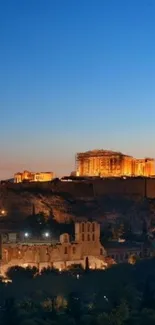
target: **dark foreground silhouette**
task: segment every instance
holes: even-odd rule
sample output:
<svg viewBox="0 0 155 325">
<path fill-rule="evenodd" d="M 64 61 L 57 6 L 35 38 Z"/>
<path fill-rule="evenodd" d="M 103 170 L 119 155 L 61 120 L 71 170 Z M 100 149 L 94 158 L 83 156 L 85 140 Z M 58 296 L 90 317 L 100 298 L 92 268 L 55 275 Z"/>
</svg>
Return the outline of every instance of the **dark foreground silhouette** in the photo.
<svg viewBox="0 0 155 325">
<path fill-rule="evenodd" d="M 155 258 L 152 259 L 140 261 L 134 265 L 126 264 L 116 265 L 104 271 L 89 270 L 89 264 L 84 271 L 80 266 L 70 268 L 68 271 L 62 272 L 52 269 L 44 269 L 40 275 L 36 268 L 31 269 L 29 268 L 25 269 L 18 267 L 11 268 L 6 275 L 13 281 L 9 283 L 0 282 L 0 324 L 7 325 L 85 325 L 131 325 L 155 325 Z"/>
</svg>

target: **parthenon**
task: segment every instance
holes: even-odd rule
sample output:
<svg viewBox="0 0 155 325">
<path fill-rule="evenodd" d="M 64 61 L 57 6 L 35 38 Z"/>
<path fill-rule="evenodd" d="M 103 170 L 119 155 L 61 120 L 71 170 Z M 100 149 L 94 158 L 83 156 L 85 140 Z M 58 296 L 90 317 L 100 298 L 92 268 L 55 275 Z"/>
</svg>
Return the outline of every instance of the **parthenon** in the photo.
<svg viewBox="0 0 155 325">
<path fill-rule="evenodd" d="M 155 175 L 155 168 L 154 159 L 152 158 L 137 159 L 131 156 L 123 154 L 124 153 L 119 152 L 104 150 L 92 150 L 94 151 L 89 151 L 82 153 L 77 153 L 76 158 L 76 170 L 77 176 L 94 176 L 109 177 L 132 176 L 145 176 L 147 177 Z"/>
</svg>

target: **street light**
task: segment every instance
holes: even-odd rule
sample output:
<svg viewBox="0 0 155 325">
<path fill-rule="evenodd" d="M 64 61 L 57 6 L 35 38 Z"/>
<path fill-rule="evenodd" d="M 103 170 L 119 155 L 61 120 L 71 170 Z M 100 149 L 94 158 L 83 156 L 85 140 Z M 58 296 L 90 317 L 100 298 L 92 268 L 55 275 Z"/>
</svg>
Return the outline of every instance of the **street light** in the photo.
<svg viewBox="0 0 155 325">
<path fill-rule="evenodd" d="M 5 216 L 6 215 L 6 211 L 3 209 L 1 210 L 0 211 L 0 216 Z"/>
<path fill-rule="evenodd" d="M 29 237 L 29 233 L 27 231 L 24 235 L 25 238 L 28 238 Z"/>
<path fill-rule="evenodd" d="M 48 238 L 50 236 L 49 232 L 45 232 L 44 235 L 44 237 Z"/>
</svg>

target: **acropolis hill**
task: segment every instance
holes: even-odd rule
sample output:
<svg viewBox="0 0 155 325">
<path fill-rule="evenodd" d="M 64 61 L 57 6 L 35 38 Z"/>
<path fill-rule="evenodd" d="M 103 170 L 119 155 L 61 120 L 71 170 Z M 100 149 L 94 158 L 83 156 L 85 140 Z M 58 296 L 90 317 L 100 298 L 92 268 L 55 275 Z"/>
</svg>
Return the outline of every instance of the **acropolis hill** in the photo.
<svg viewBox="0 0 155 325">
<path fill-rule="evenodd" d="M 142 215 L 148 218 L 155 215 L 155 178 L 133 178 L 119 178 L 109 179 L 111 178 L 81 181 L 63 182 L 59 180 L 54 180 L 50 183 L 46 182 L 22 183 L 5 183 L 0 185 L 0 209 L 4 209 L 6 212 L 6 221 L 7 218 L 18 221 L 33 213 L 32 212 L 33 206 L 35 206 L 35 213 L 43 212 L 48 216 L 52 215 L 58 222 L 64 222 L 72 220 L 77 220 L 85 218 L 90 220 L 90 218 L 103 221 L 110 215 L 118 214 L 124 216 L 125 214 L 135 219 L 137 218 L 142 219 Z M 153 203 L 153 215 L 150 211 L 152 207 Z"/>
<path fill-rule="evenodd" d="M 77 153 L 76 158 L 76 170 L 78 176 L 94 176 L 109 177 L 132 176 L 144 176 L 148 177 L 154 175 L 155 175 L 155 164 L 154 159 L 151 158 L 137 159 L 131 156 L 118 152 L 106 150 L 94 150 L 81 153 Z"/>
</svg>

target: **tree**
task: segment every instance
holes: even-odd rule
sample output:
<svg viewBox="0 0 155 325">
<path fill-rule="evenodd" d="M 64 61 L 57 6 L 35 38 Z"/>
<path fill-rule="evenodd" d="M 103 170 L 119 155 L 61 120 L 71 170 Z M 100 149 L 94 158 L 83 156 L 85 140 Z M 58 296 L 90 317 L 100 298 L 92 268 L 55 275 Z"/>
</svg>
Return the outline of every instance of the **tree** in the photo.
<svg viewBox="0 0 155 325">
<path fill-rule="evenodd" d="M 110 317 L 107 313 L 103 312 L 103 313 L 98 315 L 97 318 L 97 324 L 100 325 L 111 325 L 110 321 Z"/>
<path fill-rule="evenodd" d="M 64 314 L 60 314 L 58 318 L 58 320 L 57 324 L 62 325 L 75 325 L 77 324 L 74 318 L 74 317 Z"/>
<path fill-rule="evenodd" d="M 82 274 L 84 272 L 84 268 L 83 268 L 82 264 L 73 264 L 68 267 L 68 272 L 72 274 L 73 275 Z"/>
<path fill-rule="evenodd" d="M 41 273 L 41 277 L 43 275 L 47 275 L 52 274 L 59 275 L 60 274 L 59 270 L 53 267 L 46 267 L 48 268 L 44 268 L 42 269 L 40 275 Z"/>
<path fill-rule="evenodd" d="M 148 231 L 147 223 L 146 220 L 143 220 L 142 231 L 143 231 L 143 235 L 146 236 Z"/>
<path fill-rule="evenodd" d="M 57 311 L 62 311 L 66 310 L 67 306 L 67 299 L 62 295 L 57 295 L 56 299 L 55 300 L 55 307 Z"/>
<path fill-rule="evenodd" d="M 116 325 L 120 325 L 124 324 L 124 322 L 128 320 L 129 316 L 129 308 L 126 302 L 124 301 L 122 301 L 120 305 L 115 309 L 113 314 L 116 324 Z"/>
<path fill-rule="evenodd" d="M 23 320 L 20 324 L 21 325 L 38 325 L 38 321 L 37 323 L 34 319 L 27 319 Z M 45 321 L 44 324 L 46 325 Z M 43 323 L 42 322 L 42 324 L 43 324 Z"/>
<path fill-rule="evenodd" d="M 125 231 L 124 230 L 124 224 L 122 223 L 120 224 L 115 224 L 117 225 L 113 226 L 112 231 L 113 239 L 117 240 L 123 236 Z"/>
<path fill-rule="evenodd" d="M 146 280 L 143 293 L 142 302 L 141 307 L 144 308 L 150 308 L 154 309 L 155 304 L 154 289 L 153 282 L 155 281 L 151 281 L 155 279 L 154 278 L 150 276 L 148 276 L 148 278 Z"/>
<path fill-rule="evenodd" d="M 45 214 L 42 212 L 39 213 L 34 215 L 32 215 L 28 216 L 24 221 L 24 223 L 22 225 L 22 230 L 23 228 L 28 229 L 35 234 L 42 234 L 42 233 L 46 227 L 47 223 L 47 220 Z"/>
<path fill-rule="evenodd" d="M 8 297 L 10 298 L 6 299 L 5 304 L 5 309 L 4 309 L 5 311 L 3 317 L 3 324 L 8 325 L 18 325 L 18 310 L 17 306 L 15 302 L 15 299 L 12 297 Z"/>
<path fill-rule="evenodd" d="M 138 257 L 134 254 L 133 254 L 131 255 L 130 255 L 128 259 L 128 263 L 133 264 L 133 265 L 138 261 Z"/>
<path fill-rule="evenodd" d="M 104 324 L 105 325 L 124 325 L 127 320 L 128 320 L 129 316 L 129 310 L 128 306 L 125 301 L 121 301 L 123 302 L 109 313 L 105 313 L 105 312 L 101 314 L 97 317 L 98 323 L 100 325 Z"/>
<path fill-rule="evenodd" d="M 13 266 L 8 269 L 6 273 L 7 277 L 12 280 L 17 280 L 17 281 L 24 278 L 31 279 L 38 273 L 38 269 L 35 267 L 31 267 L 33 268 L 29 267 L 25 268 L 17 265 L 18 266 Z"/>
<path fill-rule="evenodd" d="M 150 325 L 154 325 L 155 323 L 155 314 L 154 310 L 148 309 L 144 309 L 140 312 L 136 311 L 132 312 L 131 313 L 127 323 L 127 325 L 147 325 L 145 324 Z"/>
<path fill-rule="evenodd" d="M 59 182 L 60 184 L 60 179 L 59 178 L 54 178 L 51 182 L 55 187 Z"/>
<path fill-rule="evenodd" d="M 68 301 L 68 305 L 67 309 L 68 313 L 69 314 L 76 319 L 79 319 L 80 318 L 82 305 L 81 304 L 81 298 L 77 292 L 71 292 L 73 293 L 69 294 Z"/>
</svg>

